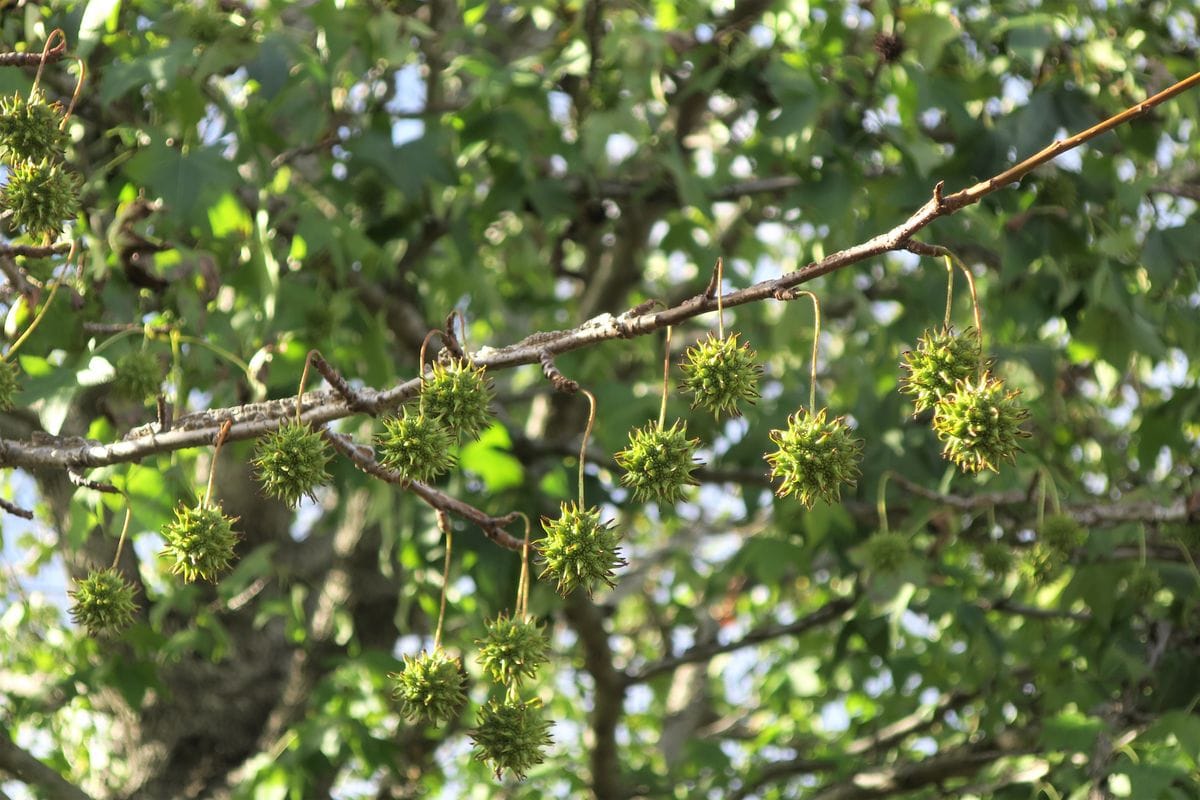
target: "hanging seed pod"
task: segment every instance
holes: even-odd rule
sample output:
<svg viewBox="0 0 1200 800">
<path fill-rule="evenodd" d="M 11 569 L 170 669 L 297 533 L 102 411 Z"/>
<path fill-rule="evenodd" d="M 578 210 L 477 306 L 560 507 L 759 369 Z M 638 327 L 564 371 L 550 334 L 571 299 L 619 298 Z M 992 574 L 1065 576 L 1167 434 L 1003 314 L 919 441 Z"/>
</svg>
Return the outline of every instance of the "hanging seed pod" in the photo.
<svg viewBox="0 0 1200 800">
<path fill-rule="evenodd" d="M 14 363 L 6 361 L 0 361 L 0 411 L 6 411 L 12 409 L 15 403 L 15 397 L 21 388 L 18 376 L 18 368 Z"/>
<path fill-rule="evenodd" d="M 52 239 L 61 234 L 65 221 L 76 217 L 79 207 L 78 198 L 79 178 L 59 162 L 43 160 L 38 162 L 23 161 L 9 167 L 8 183 L 0 191 L 0 207 L 11 211 L 11 225 L 24 229 L 31 238 L 48 237 Z"/>
<path fill-rule="evenodd" d="M 870 571 L 881 574 L 893 574 L 901 569 L 909 560 L 912 556 L 912 548 L 909 539 L 902 534 L 881 532 L 873 535 L 864 543 L 863 552 L 864 560 Z"/>
<path fill-rule="evenodd" d="M 1021 422 L 1028 417 L 1028 412 L 1016 401 L 1020 391 L 1007 391 L 1003 381 L 985 372 L 978 380 L 968 378 L 957 382 L 953 392 L 944 396 L 936 403 L 933 424 L 935 432 L 944 445 L 943 456 L 956 464 L 965 472 L 974 473 L 986 468 L 998 473 L 998 464 L 1004 461 L 1015 463 L 1015 453 L 1020 451 L 1019 440 L 1031 436 L 1020 428 Z"/>
<path fill-rule="evenodd" d="M 453 450 L 457 443 L 456 437 L 439 421 L 422 413 L 413 414 L 406 408 L 401 416 L 384 419 L 384 429 L 376 438 L 376 450 L 381 464 L 411 480 L 426 482 L 436 478 L 452 469 L 457 461 Z"/>
<path fill-rule="evenodd" d="M 1037 532 L 1038 540 L 1046 546 L 1052 549 L 1067 555 L 1083 544 L 1087 534 L 1080 525 L 1071 516 L 1063 514 L 1054 514 L 1045 517 Z"/>
<path fill-rule="evenodd" d="M 693 456 L 701 440 L 687 437 L 686 423 L 678 420 L 669 428 L 661 428 L 652 422 L 629 433 L 629 446 L 614 455 L 617 464 L 626 471 L 621 480 L 622 484 L 632 489 L 636 500 L 650 500 L 672 504 L 682 499 L 684 487 L 698 483 L 692 476 L 692 472 L 700 462 Z"/>
<path fill-rule="evenodd" d="M 614 570 L 627 563 L 620 556 L 620 534 L 611 527 L 611 522 L 601 523 L 599 507 L 581 509 L 576 502 L 562 503 L 560 517 L 556 519 L 542 518 L 542 524 L 546 534 L 538 544 L 541 561 L 545 565 L 540 577 L 550 576 L 557 581 L 557 589 L 562 596 L 567 596 L 581 586 L 590 596 L 596 584 L 602 582 L 614 587 Z"/>
<path fill-rule="evenodd" d="M 1012 569 L 1014 561 L 1011 548 L 1001 542 L 989 542 L 980 552 L 981 562 L 985 570 L 997 577 L 1007 575 Z"/>
<path fill-rule="evenodd" d="M 114 366 L 113 390 L 115 394 L 126 399 L 141 402 L 152 400 L 159 395 L 164 374 L 162 367 L 157 357 L 145 350 L 135 350 L 121 357 Z"/>
<path fill-rule="evenodd" d="M 161 530 L 166 545 L 159 554 L 170 562 L 172 572 L 190 582 L 201 579 L 215 582 L 220 575 L 227 571 L 233 559 L 238 536 L 231 528 L 237 520 L 224 515 L 219 506 L 202 506 L 191 507 L 182 504 L 175 509 L 175 519 Z"/>
<path fill-rule="evenodd" d="M 901 366 L 909 373 L 900 379 L 900 391 L 913 396 L 914 413 L 919 413 L 934 406 L 942 397 L 952 392 L 958 381 L 971 379 L 978 374 L 980 359 L 980 338 L 978 332 L 973 328 L 959 334 L 954 333 L 953 327 L 944 327 L 936 331 L 927 330 L 919 340 L 917 350 L 903 352 Z"/>
<path fill-rule="evenodd" d="M 477 727 L 470 735 L 475 745 L 476 759 L 490 764 L 499 779 L 507 769 L 518 779 L 524 779 L 528 770 L 544 761 L 544 751 L 553 741 L 549 733 L 551 723 L 542 717 L 540 702 L 506 698 L 503 702 L 492 700 L 480 710 Z"/>
<path fill-rule="evenodd" d="M 325 468 L 331 456 L 328 445 L 320 434 L 307 423 L 288 421 L 259 440 L 253 462 L 265 493 L 281 500 L 293 508 L 305 497 L 315 500 L 315 490 L 330 480 Z"/>
<path fill-rule="evenodd" d="M 760 396 L 757 387 L 763 368 L 756 363 L 756 353 L 746 344 L 738 346 L 738 333 L 719 337 L 710 333 L 707 338 L 687 350 L 680 366 L 684 376 L 681 386 L 682 390 L 693 395 L 692 408 L 703 407 L 716 417 L 740 415 L 739 405 L 743 402 L 754 403 Z"/>
<path fill-rule="evenodd" d="M 854 486 L 860 474 L 859 465 L 862 457 L 863 443 L 852 436 L 842 417 L 827 421 L 827 409 L 821 409 L 815 416 L 805 408 L 788 417 L 787 430 L 772 430 L 769 435 L 779 449 L 764 456 L 771 467 L 771 478 L 781 481 L 776 491 L 780 497 L 795 495 L 806 508 L 811 508 L 818 498 L 834 503 L 839 502 L 842 485 Z"/>
<path fill-rule="evenodd" d="M 69 594 L 73 600 L 69 613 L 75 623 L 83 626 L 93 635 L 114 635 L 120 633 L 132 623 L 137 606 L 134 601 L 134 588 L 115 569 L 91 570 L 84 579 L 75 582 L 75 587 Z"/>
<path fill-rule="evenodd" d="M 0 97 L 0 161 L 11 167 L 22 161 L 31 162 L 52 161 L 62 159 L 67 142 L 67 133 L 60 129 L 63 112 L 62 106 L 57 103 L 48 104 L 41 92 L 36 92 L 31 100 L 27 100 L 22 94 Z"/>
<path fill-rule="evenodd" d="M 401 714 L 410 721 L 422 720 L 435 725 L 448 722 L 456 718 L 466 702 L 465 677 L 460 659 L 449 656 L 442 648 L 438 647 L 431 651 L 423 651 L 416 657 L 404 656 L 404 666 L 402 672 L 389 674 L 393 684 L 394 696 L 399 703 Z"/>
<path fill-rule="evenodd" d="M 510 617 L 503 613 L 487 624 L 485 638 L 475 642 L 480 647 L 476 660 L 492 676 L 493 680 L 505 686 L 512 686 L 518 683 L 525 677 L 534 678 L 540 666 L 548 660 L 549 644 L 540 624 L 531 616 Z"/>
<path fill-rule="evenodd" d="M 423 379 L 420 403 L 421 411 L 426 415 L 440 422 L 461 440 L 476 440 L 491 423 L 493 416 L 490 406 L 494 393 L 491 380 L 483 367 L 476 368 L 466 359 L 455 359 L 448 366 L 435 362 L 431 375 Z"/>
</svg>

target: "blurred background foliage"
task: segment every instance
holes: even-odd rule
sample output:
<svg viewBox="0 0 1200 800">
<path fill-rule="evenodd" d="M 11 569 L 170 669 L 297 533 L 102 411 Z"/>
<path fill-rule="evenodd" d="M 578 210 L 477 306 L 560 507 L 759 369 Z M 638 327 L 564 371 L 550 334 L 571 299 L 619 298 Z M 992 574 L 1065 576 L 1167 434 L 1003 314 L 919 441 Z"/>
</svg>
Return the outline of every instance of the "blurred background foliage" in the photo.
<svg viewBox="0 0 1200 800">
<path fill-rule="evenodd" d="M 385 677 L 432 635 L 443 554 L 431 512 L 414 497 L 333 461 L 334 484 L 296 514 L 261 497 L 248 474 L 249 443 L 226 447 L 218 492 L 243 534 L 236 569 L 216 586 L 179 584 L 155 558 L 173 505 L 201 493 L 210 453 L 189 449 L 89 473 L 130 493 L 135 518 L 122 570 L 140 579 L 141 618 L 120 641 L 93 641 L 66 620 L 65 578 L 111 561 L 124 504 L 49 473 L 6 472 L 6 496 L 39 512 L 36 524 L 5 516 L 0 584 L 0 706 L 9 736 L 95 798 L 708 797 L 1200 798 L 1198 465 L 1200 94 L 1183 95 L 924 231 L 919 239 L 955 250 L 976 272 L 989 352 L 1031 411 L 1026 452 L 998 474 L 959 476 L 897 388 L 899 354 L 942 320 L 946 275 L 942 262 L 901 253 L 870 260 L 808 284 L 824 302 L 817 403 L 849 417 L 866 446 L 862 478 L 838 506 L 773 499 L 763 459 L 769 432 L 807 400 L 812 315 L 805 304 L 757 303 L 726 311 L 725 326 L 755 347 L 765 368 L 762 399 L 740 419 L 716 423 L 673 394 L 669 410 L 705 441 L 703 484 L 674 509 L 632 503 L 611 460 L 631 429 L 658 415 L 662 336 L 607 343 L 560 357 L 558 366 L 600 400 L 587 492 L 623 530 L 628 561 L 614 591 L 566 600 L 535 584 L 530 609 L 548 620 L 556 655 L 538 685 L 557 743 L 521 786 L 496 780 L 469 753 L 473 709 L 443 730 L 401 721 Z M 1197 68 L 1197 12 L 1186 3 L 1026 2 L 468 2 L 6 0 L 0 22 L 5 49 L 35 49 L 60 26 L 89 72 L 70 130 L 69 162 L 83 176 L 82 211 L 71 232 L 87 244 L 79 290 L 58 300 L 20 357 L 25 389 L 0 424 L 5 439 L 78 435 L 109 442 L 154 419 L 154 408 L 113 391 L 112 364 L 138 350 L 160 359 L 168 397 L 192 412 L 294 394 L 306 351 L 316 347 L 351 380 L 381 389 L 412 377 L 422 336 L 455 308 L 466 314 L 470 348 L 502 345 L 654 299 L 673 303 L 702 291 L 722 256 L 727 291 L 773 277 L 893 227 L 927 199 L 938 180 L 954 192 L 1157 92 Z M 490 513 L 552 514 L 572 493 L 585 401 L 554 394 L 535 366 L 497 373 L 497 419 L 442 488 Z M 465 654 L 478 704 L 486 695 L 471 653 L 487 619 L 512 605 L 520 561 L 460 522 L 445 641 Z M 1048 555 L 1037 537 L 1040 475 L 1088 532 L 1082 543 Z M 889 470 L 890 526 L 909 542 L 910 556 L 889 574 L 870 562 L 878 485 Z M 27 325 L 31 309 L 10 282 L 3 287 L 9 340 Z M 68 100 L 76 78 L 65 60 L 42 77 L 49 96 Z M 676 331 L 674 356 L 717 325 L 704 317 Z M 33 70 L 1 69 L 0 93 L 28 92 Z M 355 415 L 335 427 L 366 442 L 377 422 Z M 970 302 L 960 280 L 953 319 L 970 326 Z M 44 277 L 55 265 L 21 260 L 20 268 Z M 12 797 L 53 795 L 3 782 Z"/>
</svg>

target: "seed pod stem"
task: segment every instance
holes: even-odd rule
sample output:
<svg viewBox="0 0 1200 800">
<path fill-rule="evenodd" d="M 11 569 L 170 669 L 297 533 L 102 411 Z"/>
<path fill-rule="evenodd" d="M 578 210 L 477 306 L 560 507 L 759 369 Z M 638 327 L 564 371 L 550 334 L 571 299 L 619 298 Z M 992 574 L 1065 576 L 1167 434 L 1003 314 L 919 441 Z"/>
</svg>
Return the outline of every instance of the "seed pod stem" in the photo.
<svg viewBox="0 0 1200 800">
<path fill-rule="evenodd" d="M 452 550 L 452 526 L 446 512 L 439 508 L 436 513 L 438 525 L 445 537 L 445 555 L 442 578 L 441 594 L 438 619 L 434 639 L 434 651 L 440 650 L 446 604 L 448 581 Z"/>
</svg>

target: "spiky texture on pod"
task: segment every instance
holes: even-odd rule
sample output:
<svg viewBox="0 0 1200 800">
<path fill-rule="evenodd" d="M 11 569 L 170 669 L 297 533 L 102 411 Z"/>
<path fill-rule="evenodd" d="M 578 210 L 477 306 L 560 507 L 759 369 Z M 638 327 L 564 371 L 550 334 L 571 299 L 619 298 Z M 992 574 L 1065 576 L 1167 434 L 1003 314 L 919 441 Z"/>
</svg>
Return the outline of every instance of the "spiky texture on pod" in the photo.
<svg viewBox="0 0 1200 800">
<path fill-rule="evenodd" d="M 1083 544 L 1086 534 L 1080 525 L 1069 515 L 1061 514 L 1054 514 L 1045 517 L 1037 532 L 1039 541 L 1048 547 L 1064 554 L 1068 554 L 1078 547 Z"/>
<path fill-rule="evenodd" d="M 862 457 L 863 443 L 852 436 L 842 417 L 827 421 L 827 409 L 822 409 L 814 415 L 804 408 L 789 416 L 787 430 L 771 430 L 769 436 L 779 449 L 764 456 L 771 467 L 771 477 L 781 482 L 775 493 L 782 497 L 794 495 L 809 509 L 819 497 L 833 504 L 840 500 L 840 492 L 843 485 L 854 486 L 860 474 L 859 465 Z"/>
<path fill-rule="evenodd" d="M 912 556 L 911 544 L 908 538 L 901 534 L 892 532 L 886 533 L 879 532 L 870 537 L 863 545 L 863 557 L 866 564 L 871 571 L 882 574 L 890 574 L 899 571 Z"/>
<path fill-rule="evenodd" d="M 173 573 L 179 575 L 189 582 L 199 579 L 214 581 L 230 567 L 234 554 L 234 549 L 239 537 L 231 527 L 238 519 L 225 516 L 219 506 L 189 506 L 181 503 L 175 510 L 175 519 L 161 530 L 166 544 L 160 554 L 169 561 Z"/>
<path fill-rule="evenodd" d="M 916 351 L 904 351 L 901 365 L 908 373 L 900 379 L 900 392 L 913 395 L 914 413 L 919 413 L 934 406 L 944 396 L 952 392 L 958 381 L 975 377 L 979 368 L 981 343 L 978 333 L 973 327 L 957 335 L 951 326 L 935 330 L 926 330 L 919 340 Z"/>
<path fill-rule="evenodd" d="M 1061 573 L 1067 562 L 1066 556 L 1062 552 L 1038 543 L 1028 549 L 1021 564 L 1021 572 L 1036 585 L 1046 585 L 1056 579 Z"/>
<path fill-rule="evenodd" d="M 760 396 L 757 387 L 763 368 L 756 363 L 756 353 L 746 344 L 739 346 L 737 333 L 721 338 L 710 333 L 707 338 L 686 351 L 681 366 L 684 377 L 681 383 L 682 390 L 693 395 L 692 408 L 703 407 L 719 418 L 723 415 L 740 416 L 739 404 L 743 401 L 753 403 Z"/>
<path fill-rule="evenodd" d="M 540 704 L 537 700 L 525 701 L 510 698 L 501 702 L 493 700 L 480 709 L 477 727 L 470 734 L 474 744 L 476 759 L 490 764 L 499 779 L 507 769 L 519 780 L 524 779 L 527 771 L 544 760 L 544 751 L 553 741 L 549 733 L 551 723 L 543 718 Z"/>
<path fill-rule="evenodd" d="M 461 440 L 475 440 L 491 423 L 493 416 L 490 406 L 494 393 L 491 380 L 483 367 L 476 368 L 472 363 L 464 359 L 455 359 L 448 365 L 434 363 L 431 375 L 423 379 L 420 403 L 422 411 L 428 416 L 439 421 Z"/>
<path fill-rule="evenodd" d="M 114 366 L 115 373 L 112 384 L 114 393 L 126 399 L 142 402 L 153 399 L 159 394 L 164 373 L 158 358 L 148 351 L 142 350 L 134 350 L 121 357 Z"/>
<path fill-rule="evenodd" d="M 1001 542 L 989 542 L 980 552 L 981 560 L 983 567 L 994 576 L 1001 576 L 1006 575 L 1011 571 L 1014 559 L 1011 548 Z"/>
<path fill-rule="evenodd" d="M 564 598 L 581 586 L 590 596 L 599 581 L 615 587 L 614 570 L 627 563 L 620 555 L 620 536 L 610 522 L 601 523 L 599 507 L 580 509 L 577 503 L 562 503 L 560 517 L 556 519 L 542 518 L 542 525 L 546 534 L 537 544 L 541 561 L 545 565 L 540 577 L 550 576 L 557 581 L 557 590 Z"/>
<path fill-rule="evenodd" d="M 1127 578 L 1126 589 L 1129 596 L 1140 606 L 1148 605 L 1153 602 L 1155 597 L 1162 585 L 1162 581 L 1159 572 L 1145 565 L 1138 565 Z"/>
<path fill-rule="evenodd" d="M 693 455 L 700 442 L 698 438 L 688 439 L 686 424 L 677 419 L 670 428 L 659 428 L 654 421 L 630 432 L 628 447 L 614 455 L 617 464 L 625 470 L 620 482 L 632 489 L 636 500 L 650 500 L 672 504 L 681 500 L 685 486 L 698 484 L 691 474 L 700 462 Z"/>
<path fill-rule="evenodd" d="M 6 411 L 14 408 L 15 398 L 21 387 L 18 376 L 18 368 L 14 363 L 7 361 L 0 361 L 0 411 Z"/>
<path fill-rule="evenodd" d="M 331 456 L 328 445 L 322 436 L 307 423 L 288 420 L 258 441 L 253 462 L 265 493 L 295 507 L 304 496 L 315 500 L 315 490 L 329 481 L 325 467 Z"/>
<path fill-rule="evenodd" d="M 431 651 L 423 651 L 415 657 L 404 655 L 404 666 L 401 672 L 388 675 L 393 685 L 393 695 L 399 704 L 401 713 L 408 720 L 414 722 L 420 720 L 436 725 L 448 722 L 458 717 L 466 701 L 466 677 L 459 658 L 451 656 L 440 647 Z"/>
<path fill-rule="evenodd" d="M 30 102 L 20 93 L 9 96 L 0 97 L 0 161 L 11 166 L 21 161 L 57 160 L 62 157 L 68 138 L 66 132 L 60 129 L 63 110 L 59 103 L 48 104 L 39 91 Z"/>
<path fill-rule="evenodd" d="M 457 443 L 456 437 L 439 420 L 421 413 L 412 413 L 405 408 L 402 415 L 383 420 L 384 430 L 375 437 L 376 450 L 381 464 L 411 480 L 427 482 L 445 473 L 454 467 L 456 460 L 454 449 Z"/>
<path fill-rule="evenodd" d="M 119 633 L 132 623 L 137 606 L 134 601 L 134 588 L 115 569 L 93 570 L 83 579 L 75 582 L 75 588 L 69 593 L 73 601 L 69 611 L 71 618 L 76 624 L 83 625 L 93 635 L 105 634 L 110 635 Z"/>
<path fill-rule="evenodd" d="M 944 445 L 943 455 L 965 472 L 974 473 L 986 469 L 998 472 L 998 465 L 1005 460 L 1013 464 L 1017 452 L 1021 450 L 1018 441 L 1031 435 L 1020 428 L 1021 422 L 1028 417 L 1028 411 L 1018 403 L 1019 390 L 1007 391 L 1003 380 L 986 373 L 980 378 L 957 381 L 953 392 L 944 396 L 936 403 L 933 424 L 935 432 Z"/>
<path fill-rule="evenodd" d="M 541 626 L 535 618 L 527 616 L 519 618 L 502 614 L 486 624 L 486 637 L 475 642 L 479 647 L 477 658 L 479 664 L 492 676 L 493 680 L 505 686 L 513 686 L 525 677 L 534 678 L 540 666 L 548 660 L 549 644 Z"/>
<path fill-rule="evenodd" d="M 37 239 L 44 236 L 53 239 L 62 232 L 64 221 L 75 218 L 78 211 L 78 177 L 59 162 L 47 160 L 37 162 L 21 161 L 9 168 L 8 182 L 0 193 L 0 206 L 11 211 L 11 225 L 24 229 L 30 237 Z"/>
</svg>

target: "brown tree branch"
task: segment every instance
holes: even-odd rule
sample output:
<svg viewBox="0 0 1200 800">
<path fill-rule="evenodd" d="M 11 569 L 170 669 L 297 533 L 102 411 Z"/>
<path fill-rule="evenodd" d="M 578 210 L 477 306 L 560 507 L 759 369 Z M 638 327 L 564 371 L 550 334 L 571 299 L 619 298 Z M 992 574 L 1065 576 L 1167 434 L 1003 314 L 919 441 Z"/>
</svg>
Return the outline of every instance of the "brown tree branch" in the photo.
<svg viewBox="0 0 1200 800">
<path fill-rule="evenodd" d="M 29 753 L 17 746 L 6 730 L 0 732 L 0 773 L 5 773 L 26 784 L 39 788 L 48 800 L 89 800 L 88 796 L 79 788 L 68 781 L 56 771 L 46 765 Z"/>
<path fill-rule="evenodd" d="M 593 790 L 597 800 L 622 800 L 626 796 L 622 787 L 621 766 L 615 731 L 623 713 L 623 704 L 627 685 L 622 674 L 613 666 L 613 655 L 604 626 L 604 619 L 597 606 L 577 591 L 565 605 L 565 616 L 578 635 L 584 651 L 584 666 L 592 676 L 595 685 L 591 723 L 594 740 L 591 750 L 591 766 Z"/>
<path fill-rule="evenodd" d="M 787 636 L 797 636 L 839 619 L 857 601 L 857 593 L 847 597 L 836 598 L 804 617 L 787 625 L 769 624 L 753 629 L 740 639 L 727 643 L 709 642 L 696 644 L 678 656 L 670 657 L 646 665 L 635 671 L 627 671 L 624 676 L 625 684 L 631 685 L 648 681 L 659 675 L 670 672 L 684 664 L 707 661 L 717 655 L 737 650 Z"/>
<path fill-rule="evenodd" d="M 899 225 L 860 244 L 853 245 L 774 280 L 763 281 L 720 298 L 699 294 L 661 312 L 621 315 L 601 314 L 572 329 L 536 333 L 517 343 L 501 348 L 484 347 L 473 355 L 476 364 L 492 369 L 506 369 L 528 364 L 542 364 L 546 358 L 612 340 L 648 334 L 716 310 L 720 301 L 726 308 L 774 298 L 789 289 L 848 266 L 890 251 L 908 249 L 916 234 L 937 219 L 972 205 L 988 194 L 1018 180 L 1034 168 L 1142 114 L 1200 82 L 1200 72 L 1081 133 L 1055 143 L 1000 174 L 954 194 L 944 197 L 942 182 L 936 185 L 931 199 Z M 229 440 L 250 440 L 271 431 L 292 415 L 292 398 L 201 412 L 179 419 L 168 432 L 153 426 L 133 432 L 122 441 L 109 444 L 79 440 L 52 440 L 49 444 L 0 440 L 0 467 L 47 468 L 86 468 L 136 461 L 154 454 L 207 445 L 225 420 L 234 421 Z M 351 403 L 334 391 L 309 392 L 301 399 L 306 421 L 319 425 L 357 413 Z M 386 390 L 365 389 L 358 393 L 365 405 L 382 411 L 398 405 L 418 392 L 420 379 L 412 379 Z"/>
<path fill-rule="evenodd" d="M 969 777 L 1002 758 L 1036 752 L 1036 733 L 1030 730 L 1008 731 L 994 738 L 950 748 L 920 761 L 903 762 L 892 766 L 862 770 L 847 778 L 824 786 L 812 796 L 812 800 L 869 800 L 900 795 L 927 786 L 958 778 Z"/>
</svg>

